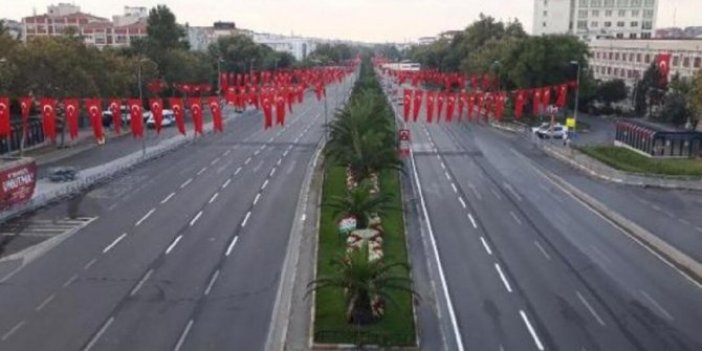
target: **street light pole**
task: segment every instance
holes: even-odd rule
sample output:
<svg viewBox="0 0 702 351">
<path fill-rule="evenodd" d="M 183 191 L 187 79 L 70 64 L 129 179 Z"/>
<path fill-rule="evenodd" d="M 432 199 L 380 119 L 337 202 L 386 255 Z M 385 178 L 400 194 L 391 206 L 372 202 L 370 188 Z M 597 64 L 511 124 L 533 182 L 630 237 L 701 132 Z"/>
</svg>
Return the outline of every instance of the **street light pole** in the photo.
<svg viewBox="0 0 702 351">
<path fill-rule="evenodd" d="M 221 95 L 222 91 L 221 69 L 221 63 L 222 59 L 218 57 L 217 62 L 217 76 L 218 90 L 217 88 L 218 95 Z"/>
<path fill-rule="evenodd" d="M 576 83 L 577 89 L 576 87 L 575 106 L 574 113 L 573 117 L 577 124 L 577 117 L 579 105 L 580 83 L 580 78 L 581 72 L 580 62 L 578 61 L 571 61 L 571 65 L 572 64 L 576 65 L 577 69 L 576 78 Z"/>
</svg>

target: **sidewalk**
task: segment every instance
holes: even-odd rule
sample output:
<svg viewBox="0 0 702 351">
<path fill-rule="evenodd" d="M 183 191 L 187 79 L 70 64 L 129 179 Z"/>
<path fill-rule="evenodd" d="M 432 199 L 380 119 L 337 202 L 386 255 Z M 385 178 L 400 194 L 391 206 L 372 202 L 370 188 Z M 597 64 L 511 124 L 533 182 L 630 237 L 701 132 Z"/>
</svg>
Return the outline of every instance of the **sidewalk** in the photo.
<svg viewBox="0 0 702 351">
<path fill-rule="evenodd" d="M 620 184 L 644 187 L 651 187 L 669 189 L 694 190 L 702 190 L 702 179 L 695 177 L 655 175 L 640 174 L 622 171 L 613 168 L 580 152 L 576 149 L 564 147 L 559 145 L 560 141 L 552 144 L 538 140 L 534 141 L 531 135 L 526 136 L 524 129 L 510 124 L 494 122 L 491 125 L 495 128 L 513 133 L 520 134 L 543 150 L 548 155 L 565 163 L 593 177 L 607 181 Z"/>
</svg>

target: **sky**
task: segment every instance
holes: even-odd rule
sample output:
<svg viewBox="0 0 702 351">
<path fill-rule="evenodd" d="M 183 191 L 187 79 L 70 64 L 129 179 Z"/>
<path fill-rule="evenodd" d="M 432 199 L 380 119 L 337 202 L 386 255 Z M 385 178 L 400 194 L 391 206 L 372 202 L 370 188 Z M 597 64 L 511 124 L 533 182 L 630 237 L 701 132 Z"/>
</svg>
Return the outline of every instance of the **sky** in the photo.
<svg viewBox="0 0 702 351">
<path fill-rule="evenodd" d="M 122 13 L 125 5 L 150 7 L 160 4 L 167 4 L 175 14 L 180 23 L 188 23 L 193 26 L 209 26 L 215 21 L 234 21 L 239 28 L 251 29 L 255 31 L 363 41 L 372 42 L 401 42 L 414 40 L 423 36 L 433 36 L 445 30 L 463 29 L 477 18 L 481 12 L 503 20 L 518 18 L 527 32 L 531 31 L 533 11 L 533 0 L 194 0 L 47 0 L 0 0 L 0 17 L 18 20 L 33 13 L 34 8 L 39 13 L 45 13 L 47 5 L 61 1 L 80 5 L 83 11 L 104 17 Z M 702 25 L 702 0 L 659 0 L 658 27 Z"/>
</svg>

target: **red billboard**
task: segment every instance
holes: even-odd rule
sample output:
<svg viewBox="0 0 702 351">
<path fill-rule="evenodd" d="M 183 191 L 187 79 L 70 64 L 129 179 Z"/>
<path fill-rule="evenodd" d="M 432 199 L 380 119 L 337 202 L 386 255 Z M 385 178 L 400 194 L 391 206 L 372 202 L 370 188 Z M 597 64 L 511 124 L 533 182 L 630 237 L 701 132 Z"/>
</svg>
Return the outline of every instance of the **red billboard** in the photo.
<svg viewBox="0 0 702 351">
<path fill-rule="evenodd" d="M 37 167 L 34 161 L 30 159 L 21 159 L 0 165 L 0 210 L 23 203 L 31 199 L 34 193 L 36 182 Z"/>
</svg>

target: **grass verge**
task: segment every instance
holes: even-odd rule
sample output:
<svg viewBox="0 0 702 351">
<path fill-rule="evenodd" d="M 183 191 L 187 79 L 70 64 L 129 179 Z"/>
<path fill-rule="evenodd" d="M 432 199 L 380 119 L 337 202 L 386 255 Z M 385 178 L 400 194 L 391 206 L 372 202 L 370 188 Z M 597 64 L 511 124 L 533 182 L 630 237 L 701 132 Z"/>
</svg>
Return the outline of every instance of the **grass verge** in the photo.
<svg viewBox="0 0 702 351">
<path fill-rule="evenodd" d="M 702 162 L 694 159 L 658 159 L 650 158 L 624 148 L 611 146 L 589 146 L 579 148 L 580 151 L 616 169 L 629 172 L 660 175 L 691 176 L 702 176 Z"/>
<path fill-rule="evenodd" d="M 346 322 L 346 305 L 342 289 L 329 289 L 317 290 L 315 305 L 314 341 L 317 343 L 372 344 L 383 346 L 412 346 L 416 343 L 412 299 L 409 293 L 401 292 L 392 292 L 396 305 L 388 300 L 383 318 L 375 324 L 358 329 L 350 327 Z M 399 174 L 395 171 L 387 171 L 380 174 L 380 189 L 393 195 L 393 205 L 397 210 L 388 211 L 383 218 L 385 233 L 383 247 L 385 262 L 408 262 L 408 258 L 400 193 Z M 334 267 L 330 264 L 335 258 L 344 256 L 346 248 L 345 239 L 337 231 L 333 210 L 322 205 L 317 266 L 317 276 L 332 274 Z M 345 192 L 345 168 L 326 164 L 323 191 L 323 203 L 334 196 L 342 196 Z M 408 277 L 409 272 L 399 269 L 395 273 Z"/>
</svg>

